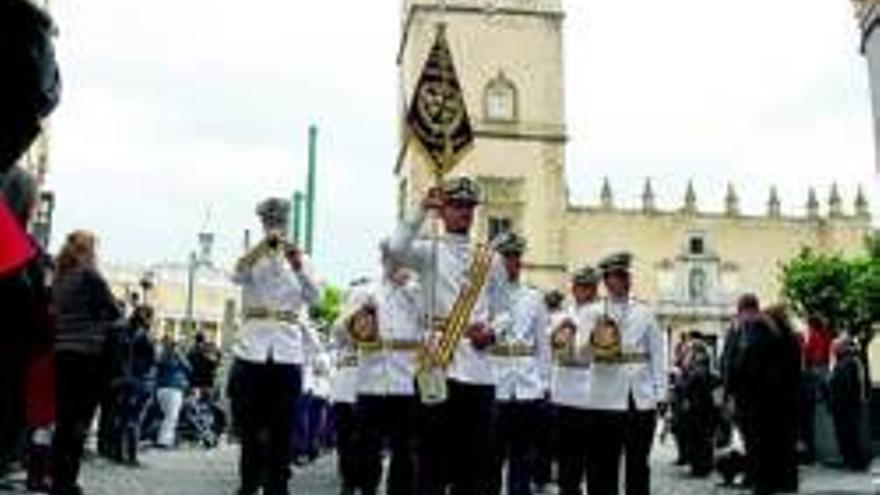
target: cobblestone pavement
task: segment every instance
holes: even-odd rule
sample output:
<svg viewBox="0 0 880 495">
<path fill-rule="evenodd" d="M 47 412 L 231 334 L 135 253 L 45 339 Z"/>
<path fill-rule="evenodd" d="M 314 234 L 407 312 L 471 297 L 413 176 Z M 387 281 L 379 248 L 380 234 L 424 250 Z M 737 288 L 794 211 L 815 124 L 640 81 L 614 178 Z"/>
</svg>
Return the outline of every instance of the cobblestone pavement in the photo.
<svg viewBox="0 0 880 495">
<path fill-rule="evenodd" d="M 88 460 L 84 467 L 83 480 L 86 495 L 233 495 L 236 487 L 236 446 L 224 446 L 210 452 L 186 447 L 176 451 L 147 451 L 142 455 L 143 467 L 123 468 L 99 459 Z M 738 491 L 715 487 L 716 480 L 697 480 L 687 478 L 681 470 L 672 466 L 672 455 L 666 447 L 659 447 L 653 457 L 653 493 L 661 495 L 695 495 L 712 494 L 741 495 Z M 869 474 L 850 474 L 823 468 L 809 468 L 802 471 L 802 493 L 821 495 L 856 494 L 880 494 L 880 484 L 874 485 Z M 298 471 L 292 483 L 292 493 L 311 495 L 332 495 L 337 493 L 332 456 L 326 456 L 311 466 Z M 18 495 L 25 492 L 0 490 L 0 495 Z M 875 468 L 876 477 L 880 479 L 880 463 Z"/>
</svg>

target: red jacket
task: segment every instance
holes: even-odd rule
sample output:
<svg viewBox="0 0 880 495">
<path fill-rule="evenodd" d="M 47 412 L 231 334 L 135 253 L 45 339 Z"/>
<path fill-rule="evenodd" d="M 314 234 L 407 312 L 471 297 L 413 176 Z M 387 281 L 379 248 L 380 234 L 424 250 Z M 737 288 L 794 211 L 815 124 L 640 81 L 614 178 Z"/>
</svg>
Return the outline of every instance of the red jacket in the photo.
<svg viewBox="0 0 880 495">
<path fill-rule="evenodd" d="M 0 276 L 21 268 L 36 255 L 36 248 L 27 234 L 16 219 L 4 201 L 0 200 Z"/>
</svg>

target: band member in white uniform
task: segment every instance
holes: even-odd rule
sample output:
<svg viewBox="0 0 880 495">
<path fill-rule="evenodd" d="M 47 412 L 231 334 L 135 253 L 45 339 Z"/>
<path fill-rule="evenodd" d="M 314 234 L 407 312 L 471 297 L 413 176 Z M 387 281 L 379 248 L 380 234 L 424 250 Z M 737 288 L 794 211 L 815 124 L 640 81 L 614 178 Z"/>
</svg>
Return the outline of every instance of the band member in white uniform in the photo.
<svg viewBox="0 0 880 495">
<path fill-rule="evenodd" d="M 532 483 L 534 471 L 534 454 L 540 426 L 539 407 L 550 375 L 550 347 L 546 329 L 549 323 L 548 315 L 541 292 L 525 285 L 521 282 L 522 258 L 527 242 L 514 232 L 507 232 L 494 242 L 497 252 L 503 257 L 509 283 L 511 310 L 509 324 L 496 326 L 496 341 L 491 350 L 495 362 L 497 411 L 495 484 L 493 493 L 502 494 L 504 466 L 507 463 L 506 490 L 507 495 L 528 495 L 532 493 Z"/>
<path fill-rule="evenodd" d="M 361 459 L 363 478 L 362 495 L 377 495 L 382 478 L 384 446 L 388 444 L 390 455 L 385 494 L 393 495 L 406 495 L 416 493 L 416 422 L 419 404 L 414 383 L 417 356 L 422 347 L 425 332 L 422 327 L 422 296 L 420 287 L 412 272 L 393 262 L 387 254 L 387 244 L 382 244 L 383 277 L 360 310 L 372 315 L 372 324 L 352 328 L 359 346 L 358 391 L 357 404 L 361 428 Z"/>
<path fill-rule="evenodd" d="M 485 249 L 474 248 L 469 237 L 475 209 L 480 201 L 480 191 L 475 181 L 465 177 L 447 180 L 441 188 L 432 189 L 414 217 L 401 223 L 389 245 L 389 255 L 397 262 L 418 272 L 425 297 L 424 311 L 433 313 L 439 322 L 432 329 L 431 343 L 441 339 L 443 330 L 458 322 L 466 323 L 463 337 L 453 349 L 453 359 L 446 371 L 448 396 L 442 404 L 426 405 L 420 413 L 419 495 L 444 494 L 449 486 L 454 494 L 488 494 L 493 462 L 491 453 L 495 381 L 488 349 L 494 341 L 493 320 L 508 311 L 507 294 L 507 276 L 500 258 L 495 253 L 489 253 L 488 272 L 482 287 L 470 286 L 478 289 L 472 310 L 451 321 L 448 317 L 462 295 L 469 295 L 470 275 L 476 271 L 474 265 L 481 265 L 484 273 L 487 258 Z M 417 239 L 428 210 L 437 210 L 445 228 L 445 233 L 439 240 Z M 426 318 L 423 325 L 429 326 Z"/>
<path fill-rule="evenodd" d="M 559 467 L 558 483 L 560 495 L 583 495 L 583 486 L 587 479 L 587 457 L 591 441 L 588 426 L 588 413 L 591 375 L 589 353 L 588 328 L 595 324 L 593 305 L 597 299 L 598 273 L 589 265 L 574 273 L 571 280 L 571 294 L 573 301 L 565 316 L 557 317 L 551 334 L 551 339 L 554 350 L 551 402 L 555 405 Z"/>
<path fill-rule="evenodd" d="M 372 284 L 367 280 L 360 280 L 351 284 L 344 304 L 333 332 L 332 350 L 336 369 L 332 386 L 332 414 L 336 437 L 337 469 L 341 495 L 354 495 L 363 483 L 359 445 L 360 427 L 358 420 L 356 404 L 357 399 L 358 351 L 357 346 L 349 330 L 353 320 L 371 296 Z"/>
<path fill-rule="evenodd" d="M 596 305 L 599 318 L 610 320 L 611 328 L 616 327 L 618 352 L 609 354 L 608 359 L 599 360 L 595 344 L 590 391 L 590 454 L 588 458 L 588 489 L 590 495 L 617 495 L 619 488 L 618 474 L 621 457 L 625 457 L 625 483 L 627 495 L 648 495 L 650 491 L 649 458 L 657 422 L 657 409 L 666 404 L 668 383 L 666 338 L 649 307 L 632 297 L 630 268 L 632 257 L 628 252 L 608 256 L 599 264 L 608 298 Z M 591 328 L 591 342 L 609 343 L 608 335 L 599 336 L 597 332 L 608 333 L 607 326 L 597 325 Z"/>
<path fill-rule="evenodd" d="M 300 310 L 318 301 L 319 291 L 307 260 L 299 249 L 285 241 L 290 209 L 288 201 L 274 198 L 262 202 L 257 209 L 265 232 L 263 240 L 237 261 L 233 280 L 242 287 L 243 325 L 232 348 L 235 359 L 230 379 L 231 397 L 241 440 L 239 495 L 253 495 L 261 490 L 264 495 L 287 495 L 290 476 L 292 417 L 295 402 L 302 389 L 302 366 L 319 345 L 300 321 Z"/>
</svg>

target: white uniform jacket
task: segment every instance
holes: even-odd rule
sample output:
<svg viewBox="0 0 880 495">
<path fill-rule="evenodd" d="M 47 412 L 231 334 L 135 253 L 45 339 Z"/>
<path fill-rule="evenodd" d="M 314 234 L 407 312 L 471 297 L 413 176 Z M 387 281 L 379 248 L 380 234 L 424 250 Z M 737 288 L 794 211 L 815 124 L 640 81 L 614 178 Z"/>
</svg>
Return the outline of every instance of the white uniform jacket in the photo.
<svg viewBox="0 0 880 495">
<path fill-rule="evenodd" d="M 288 315 L 300 315 L 306 307 L 318 302 L 319 290 L 313 278 L 308 261 L 304 259 L 304 268 L 298 273 L 294 272 L 281 254 L 277 253 L 262 257 L 248 269 L 233 274 L 233 281 L 241 286 L 244 317 L 242 327 L 233 346 L 233 354 L 238 358 L 249 362 L 262 363 L 271 361 L 288 364 L 304 364 L 309 354 L 319 348 L 313 332 L 305 326 L 300 318 L 280 318 L 269 315 L 264 317 L 248 317 L 248 312 L 254 310 L 271 313 L 284 313 Z"/>
<path fill-rule="evenodd" d="M 472 247 L 467 236 L 446 234 L 436 242 L 436 263 L 433 263 L 434 241 L 426 239 L 415 240 L 426 217 L 426 212 L 420 208 L 411 220 L 401 222 L 389 244 L 388 254 L 396 261 L 419 272 L 423 295 L 423 311 L 426 315 L 433 307 L 436 316 L 446 317 L 467 280 L 472 258 L 477 251 Z M 495 378 L 489 353 L 485 350 L 477 350 L 466 336 L 460 341 L 447 372 L 449 378 L 465 383 L 480 385 L 494 385 Z M 470 316 L 469 323 L 481 323 L 492 326 L 495 318 L 503 316 L 508 310 L 507 293 L 507 276 L 499 257 L 494 255 L 488 281 L 477 301 L 474 310 Z M 434 296 L 433 306 L 430 299 L 433 292 Z M 422 326 L 428 325 L 426 317 Z"/>
<path fill-rule="evenodd" d="M 331 387 L 331 401 L 334 403 L 341 403 L 352 404 L 356 402 L 357 390 L 358 367 L 357 362 L 357 352 L 351 344 L 341 343 L 333 348 L 333 353 L 335 370 L 333 376 Z"/>
<path fill-rule="evenodd" d="M 595 311 L 590 303 L 578 306 L 573 306 L 554 315 L 551 324 L 551 332 L 561 323 L 568 318 L 574 323 L 576 328 L 572 345 L 570 351 L 560 352 L 555 355 L 553 359 L 550 400 L 553 404 L 585 410 L 589 408 L 592 374 L 589 350 L 589 330 L 596 324 Z"/>
<path fill-rule="evenodd" d="M 379 345 L 375 348 L 364 348 L 359 351 L 358 384 L 358 394 L 374 396 L 410 396 L 415 393 L 414 380 L 418 350 L 424 340 L 424 332 L 422 328 L 422 295 L 418 283 L 412 280 L 402 286 L 397 286 L 387 279 L 373 287 L 372 301 L 376 308 L 379 337 Z"/>
<path fill-rule="evenodd" d="M 546 330 L 549 323 L 549 316 L 541 294 L 538 290 L 518 284 L 510 284 L 509 299 L 511 303 L 510 320 L 508 325 L 496 324 L 496 343 L 491 350 L 496 378 L 496 398 L 501 401 L 530 400 L 537 400 L 543 397 L 550 374 L 550 351 L 549 340 Z"/>
<path fill-rule="evenodd" d="M 597 317 L 607 314 L 617 321 L 621 336 L 622 351 L 626 354 L 643 355 L 645 360 L 623 364 L 595 363 L 592 367 L 592 380 L 590 390 L 590 408 L 595 410 L 618 411 L 628 411 L 631 396 L 637 410 L 652 410 L 658 403 L 667 401 L 668 371 L 666 337 L 653 314 L 646 304 L 633 299 L 619 302 L 603 301 L 592 305 Z M 589 326 L 588 332 L 592 330 L 594 326 Z"/>
<path fill-rule="evenodd" d="M 312 395 L 316 397 L 329 400 L 331 396 L 333 379 L 335 374 L 335 369 L 332 365 L 332 356 L 328 344 L 318 333 L 317 337 L 319 344 L 319 348 L 308 356 L 305 375 L 304 373 L 304 389 Z"/>
</svg>

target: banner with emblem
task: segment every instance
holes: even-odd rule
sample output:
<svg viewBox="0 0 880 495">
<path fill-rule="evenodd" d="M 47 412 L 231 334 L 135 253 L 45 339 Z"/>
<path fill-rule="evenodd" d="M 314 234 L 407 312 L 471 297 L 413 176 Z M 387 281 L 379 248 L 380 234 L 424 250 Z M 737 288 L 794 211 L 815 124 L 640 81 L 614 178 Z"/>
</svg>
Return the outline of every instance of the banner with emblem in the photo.
<svg viewBox="0 0 880 495">
<path fill-rule="evenodd" d="M 474 137 L 463 95 L 446 37 L 445 25 L 441 24 L 438 28 L 435 40 L 414 90 L 407 117 L 407 126 L 411 137 L 415 137 L 430 159 L 433 173 L 436 178 L 442 178 L 454 168 L 473 145 Z"/>
</svg>

